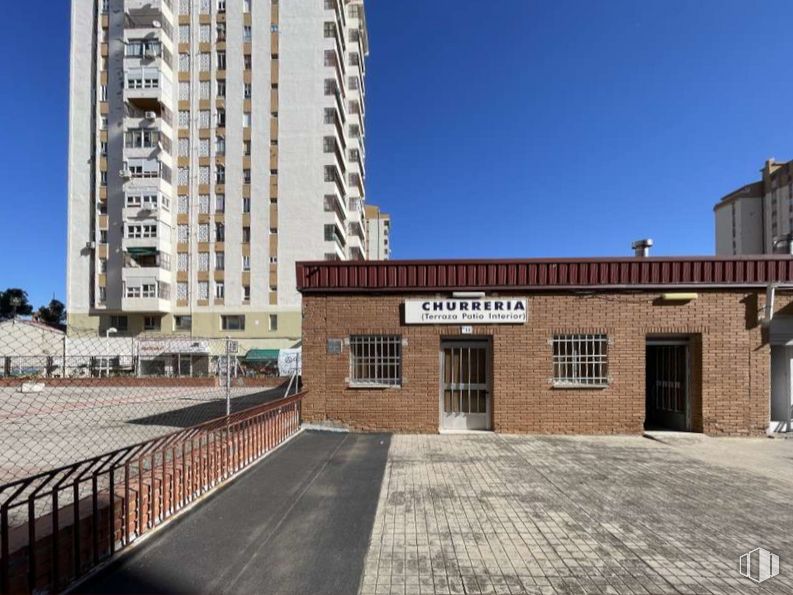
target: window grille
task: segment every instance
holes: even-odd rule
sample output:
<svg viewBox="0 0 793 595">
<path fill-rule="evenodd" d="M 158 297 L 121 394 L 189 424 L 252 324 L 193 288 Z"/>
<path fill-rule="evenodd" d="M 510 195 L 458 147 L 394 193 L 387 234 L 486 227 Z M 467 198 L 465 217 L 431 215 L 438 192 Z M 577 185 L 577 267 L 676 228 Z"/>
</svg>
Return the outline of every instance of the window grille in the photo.
<svg viewBox="0 0 793 595">
<path fill-rule="evenodd" d="M 402 344 L 400 336 L 359 335 L 350 337 L 350 384 L 354 385 L 375 386 L 401 386 L 401 350 Z"/>
<path fill-rule="evenodd" d="M 608 382 L 608 337 L 604 334 L 572 334 L 570 335 L 555 335 L 552 340 L 553 352 L 553 377 L 552 381 L 555 386 L 606 386 Z"/>
</svg>

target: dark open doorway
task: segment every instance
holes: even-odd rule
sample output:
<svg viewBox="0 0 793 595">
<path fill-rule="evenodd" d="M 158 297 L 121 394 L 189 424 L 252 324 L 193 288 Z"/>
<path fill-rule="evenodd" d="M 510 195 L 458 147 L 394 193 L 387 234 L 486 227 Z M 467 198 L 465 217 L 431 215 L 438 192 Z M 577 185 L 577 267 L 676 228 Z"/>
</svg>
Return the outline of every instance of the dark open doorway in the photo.
<svg viewBox="0 0 793 595">
<path fill-rule="evenodd" d="M 690 357 L 689 342 L 685 340 L 648 340 L 646 347 L 646 406 L 645 429 L 661 429 L 677 431 L 691 431 L 690 417 Z"/>
</svg>

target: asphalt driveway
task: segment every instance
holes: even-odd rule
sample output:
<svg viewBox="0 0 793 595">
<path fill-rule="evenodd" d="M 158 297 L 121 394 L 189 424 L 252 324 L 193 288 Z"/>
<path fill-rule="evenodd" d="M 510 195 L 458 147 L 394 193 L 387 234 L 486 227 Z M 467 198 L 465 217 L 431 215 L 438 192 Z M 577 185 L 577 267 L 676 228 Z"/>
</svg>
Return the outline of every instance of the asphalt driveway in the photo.
<svg viewBox="0 0 793 595">
<path fill-rule="evenodd" d="M 374 516 L 389 444 L 389 436 L 331 433 L 303 432 L 263 461 L 168 526 L 163 528 L 120 559 L 75 589 L 75 593 L 355 593 L 358 588 Z"/>
</svg>

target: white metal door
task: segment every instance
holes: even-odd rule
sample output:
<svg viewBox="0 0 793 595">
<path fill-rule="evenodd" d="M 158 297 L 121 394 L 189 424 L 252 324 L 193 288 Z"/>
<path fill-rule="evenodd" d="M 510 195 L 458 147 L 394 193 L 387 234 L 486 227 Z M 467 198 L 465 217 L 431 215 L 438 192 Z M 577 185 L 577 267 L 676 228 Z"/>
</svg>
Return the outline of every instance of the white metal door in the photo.
<svg viewBox="0 0 793 595">
<path fill-rule="evenodd" d="M 485 340 L 479 341 L 444 341 L 441 345 L 441 384 L 440 388 L 441 428 L 449 430 L 488 430 L 491 426 L 490 361 L 489 341 Z"/>
</svg>

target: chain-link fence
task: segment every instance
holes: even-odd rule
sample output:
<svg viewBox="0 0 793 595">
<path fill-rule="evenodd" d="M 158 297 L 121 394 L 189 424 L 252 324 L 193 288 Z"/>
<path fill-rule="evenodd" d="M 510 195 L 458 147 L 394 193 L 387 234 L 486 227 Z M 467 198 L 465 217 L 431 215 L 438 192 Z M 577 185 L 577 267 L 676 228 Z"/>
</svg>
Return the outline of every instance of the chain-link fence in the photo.
<svg viewBox="0 0 793 595">
<path fill-rule="evenodd" d="M 83 331 L 70 328 L 68 333 L 30 320 L 0 321 L 0 450 L 0 484 L 112 451 L 277 399 L 297 389 L 300 370 L 300 350 L 243 349 L 237 340 L 155 335 L 130 337 L 98 335 L 96 329 Z"/>
</svg>

